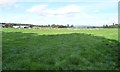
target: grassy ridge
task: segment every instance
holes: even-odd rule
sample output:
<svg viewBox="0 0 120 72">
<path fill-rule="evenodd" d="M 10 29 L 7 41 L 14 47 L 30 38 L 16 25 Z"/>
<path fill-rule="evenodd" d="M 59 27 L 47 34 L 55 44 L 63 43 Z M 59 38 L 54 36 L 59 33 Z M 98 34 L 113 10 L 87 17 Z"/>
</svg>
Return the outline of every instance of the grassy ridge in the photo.
<svg viewBox="0 0 120 72">
<path fill-rule="evenodd" d="M 81 70 L 90 69 L 94 70 L 105 69 L 111 70 L 112 69 L 118 69 L 117 59 L 118 57 L 118 48 L 117 33 L 117 29 L 102 29 L 98 30 L 94 29 L 88 30 L 80 29 L 76 30 L 72 29 L 47 29 L 41 30 L 23 29 L 3 29 L 3 69 L 6 70 L 20 70 L 18 69 L 27 70 L 45 70 L 43 69 L 52 70 Z"/>
</svg>

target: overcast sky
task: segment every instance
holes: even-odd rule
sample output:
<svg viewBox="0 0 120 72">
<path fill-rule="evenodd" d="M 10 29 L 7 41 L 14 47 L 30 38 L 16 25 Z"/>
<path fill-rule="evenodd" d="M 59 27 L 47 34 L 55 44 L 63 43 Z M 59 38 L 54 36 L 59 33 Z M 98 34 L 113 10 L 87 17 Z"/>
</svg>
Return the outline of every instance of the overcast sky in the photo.
<svg viewBox="0 0 120 72">
<path fill-rule="evenodd" d="M 120 0 L 59 0 L 61 1 L 55 0 L 0 0 L 0 22 L 4 22 L 21 23 L 28 23 L 38 25 L 58 24 L 67 25 L 65 24 L 82 25 L 89 25 L 102 26 L 104 24 L 108 24 L 117 23 L 118 21 L 118 1 Z"/>
</svg>

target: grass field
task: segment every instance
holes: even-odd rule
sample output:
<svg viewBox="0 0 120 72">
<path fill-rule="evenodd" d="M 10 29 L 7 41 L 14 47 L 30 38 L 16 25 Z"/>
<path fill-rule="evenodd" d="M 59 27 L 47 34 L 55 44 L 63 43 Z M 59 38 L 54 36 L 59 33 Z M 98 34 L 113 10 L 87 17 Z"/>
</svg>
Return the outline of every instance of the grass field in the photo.
<svg viewBox="0 0 120 72">
<path fill-rule="evenodd" d="M 118 44 L 118 29 L 112 28 L 114 29 L 2 29 L 2 43 L 3 63 L 3 70 L 109 70 L 118 69 Z"/>
</svg>

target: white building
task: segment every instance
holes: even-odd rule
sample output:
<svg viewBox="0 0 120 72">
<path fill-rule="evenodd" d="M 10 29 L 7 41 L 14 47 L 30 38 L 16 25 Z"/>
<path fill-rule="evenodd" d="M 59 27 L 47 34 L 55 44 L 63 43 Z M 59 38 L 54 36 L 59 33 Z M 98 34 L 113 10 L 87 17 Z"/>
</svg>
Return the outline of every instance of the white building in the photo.
<svg viewBox="0 0 120 72">
<path fill-rule="evenodd" d="M 21 26 L 13 26 L 13 28 L 19 28 Z"/>
<path fill-rule="evenodd" d="M 28 26 L 13 26 L 13 28 L 31 28 Z"/>
</svg>

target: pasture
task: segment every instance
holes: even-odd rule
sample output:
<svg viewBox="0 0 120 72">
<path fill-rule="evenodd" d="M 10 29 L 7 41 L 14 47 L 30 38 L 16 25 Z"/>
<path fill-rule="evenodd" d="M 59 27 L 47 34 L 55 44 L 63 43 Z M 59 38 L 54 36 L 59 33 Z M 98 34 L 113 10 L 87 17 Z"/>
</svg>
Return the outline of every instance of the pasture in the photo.
<svg viewBox="0 0 120 72">
<path fill-rule="evenodd" d="M 19 29 L 6 28 L 2 29 L 2 44 L 3 70 L 114 70 L 119 68 L 118 61 L 118 29 L 114 28 L 109 29 L 105 28 L 107 29 L 76 29 L 72 28 L 68 29 Z"/>
</svg>

